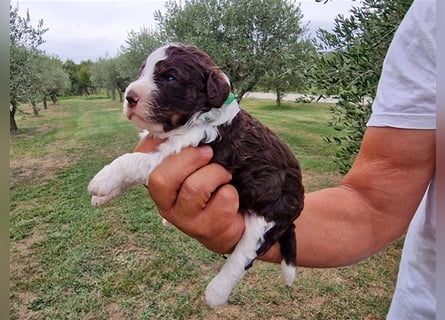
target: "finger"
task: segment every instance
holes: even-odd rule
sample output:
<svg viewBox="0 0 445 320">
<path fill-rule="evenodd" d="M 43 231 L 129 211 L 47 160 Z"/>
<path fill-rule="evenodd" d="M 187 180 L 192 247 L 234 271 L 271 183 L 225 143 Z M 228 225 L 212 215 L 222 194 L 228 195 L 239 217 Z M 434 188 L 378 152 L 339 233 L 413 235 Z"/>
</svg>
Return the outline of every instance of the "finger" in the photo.
<svg viewBox="0 0 445 320">
<path fill-rule="evenodd" d="M 232 226 L 235 219 L 241 218 L 242 222 L 241 225 L 243 225 L 244 221 L 240 212 L 238 211 L 239 207 L 239 196 L 236 189 L 233 185 L 227 184 L 217 190 L 209 201 L 203 214 L 207 218 L 209 226 L 214 226 L 210 230 L 209 234 L 212 236 L 219 235 L 215 229 L 216 228 L 224 233 L 227 232 L 231 233 L 234 231 L 229 228 L 218 228 L 217 225 Z M 241 235 L 243 231 L 242 229 L 240 235 Z"/>
<path fill-rule="evenodd" d="M 242 214 L 238 211 L 239 207 L 239 198 L 237 190 L 231 184 L 226 184 L 217 190 L 208 203 L 206 208 L 202 215 L 201 226 L 206 226 L 200 228 L 202 234 L 196 234 L 196 238 L 204 244 L 209 249 L 218 253 L 228 253 L 232 252 L 234 248 L 244 233 L 244 219 Z"/>
<path fill-rule="evenodd" d="M 177 198 L 175 208 L 175 212 L 180 213 L 182 217 L 175 217 L 181 219 L 191 219 L 205 208 L 213 192 L 220 186 L 227 183 L 231 180 L 231 174 L 220 165 L 215 163 L 211 163 L 190 175 L 183 183 Z"/>
<path fill-rule="evenodd" d="M 212 149 L 207 146 L 196 148 L 187 148 L 183 150 L 178 154 L 175 154 L 166 158 L 159 166 L 154 169 L 149 178 L 148 185 L 149 191 L 152 198 L 157 204 L 159 211 L 167 210 L 173 207 L 176 201 L 177 196 L 183 182 L 188 176 L 199 168 L 207 164 L 210 160 L 213 154 Z"/>
<path fill-rule="evenodd" d="M 134 152 L 139 152 L 146 153 L 151 152 L 157 149 L 158 146 L 164 142 L 165 142 L 165 139 L 154 138 L 154 137 L 150 135 L 147 135 L 139 141 L 134 150 Z"/>
</svg>

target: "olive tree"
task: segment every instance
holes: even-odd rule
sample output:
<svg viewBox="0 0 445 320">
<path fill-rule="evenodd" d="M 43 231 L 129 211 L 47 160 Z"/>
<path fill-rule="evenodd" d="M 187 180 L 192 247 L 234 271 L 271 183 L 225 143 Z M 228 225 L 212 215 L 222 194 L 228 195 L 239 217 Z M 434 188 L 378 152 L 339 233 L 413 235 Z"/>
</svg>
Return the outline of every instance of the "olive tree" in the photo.
<svg viewBox="0 0 445 320">
<path fill-rule="evenodd" d="M 40 80 L 40 75 L 38 72 L 38 60 L 42 54 L 37 49 L 43 42 L 42 36 L 49 29 L 43 28 L 43 20 L 39 20 L 38 24 L 35 28 L 30 24 L 31 19 L 28 10 L 25 18 L 18 15 L 18 7 L 13 8 L 10 4 L 10 79 L 9 83 L 10 95 L 10 131 L 17 131 L 17 126 L 15 117 L 20 101 L 30 101 L 33 105 L 35 114 L 37 111 L 35 104 L 35 99 L 37 99 L 37 94 L 36 86 Z"/>
<path fill-rule="evenodd" d="M 246 92 L 253 89 L 263 79 L 270 70 L 274 70 L 282 76 L 289 66 L 287 62 L 290 56 L 295 55 L 296 49 L 306 30 L 301 24 L 303 15 L 299 6 L 292 0 L 188 0 L 184 2 L 169 1 L 166 5 L 166 11 L 163 15 L 160 11 L 155 13 L 155 19 L 158 23 L 161 32 L 167 41 L 182 42 L 195 45 L 208 53 L 228 76 L 232 82 L 239 102 Z"/>
<path fill-rule="evenodd" d="M 51 99 L 54 105 L 57 101 L 57 97 L 62 95 L 69 89 L 71 85 L 70 81 L 69 76 L 64 70 L 62 61 L 55 57 L 50 57 L 45 55 L 41 55 L 40 60 L 39 66 L 41 77 L 39 90 L 41 94 L 45 110 L 47 107 L 47 100 Z"/>
<path fill-rule="evenodd" d="M 91 79 L 95 86 L 106 89 L 110 96 L 114 100 L 117 92 L 119 95 L 119 99 L 122 103 L 123 97 L 123 92 L 130 82 L 135 79 L 141 65 L 150 52 L 159 47 L 162 43 L 160 35 L 156 32 L 143 27 L 139 32 L 134 31 L 130 31 L 124 45 L 120 49 L 120 53 L 117 57 L 109 59 L 100 59 L 92 66 L 91 71 L 92 72 Z"/>
<path fill-rule="evenodd" d="M 339 15 L 335 18 L 334 29 L 330 32 L 322 29 L 318 30 L 318 37 L 321 41 L 317 48 L 322 52 L 314 60 L 307 75 L 307 81 L 312 83 L 316 88 L 323 88 L 324 93 L 339 96 L 339 102 L 331 108 L 332 114 L 332 119 L 329 124 L 334 127 L 338 134 L 333 137 L 327 137 L 326 141 L 341 145 L 334 159 L 341 173 L 346 173 L 349 169 L 359 150 L 368 119 L 371 113 L 371 106 L 375 97 L 383 63 L 387 50 L 395 32 L 403 17 L 411 4 L 412 0 L 387 1 L 383 0 L 362 0 L 359 5 L 352 8 L 350 17 Z"/>
</svg>

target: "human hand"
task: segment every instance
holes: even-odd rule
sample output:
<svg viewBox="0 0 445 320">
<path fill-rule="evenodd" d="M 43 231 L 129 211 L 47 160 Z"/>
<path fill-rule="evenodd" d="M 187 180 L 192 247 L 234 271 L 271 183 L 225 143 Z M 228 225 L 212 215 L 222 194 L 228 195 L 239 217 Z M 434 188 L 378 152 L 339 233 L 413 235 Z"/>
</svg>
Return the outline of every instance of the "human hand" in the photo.
<svg viewBox="0 0 445 320">
<path fill-rule="evenodd" d="M 150 194 L 157 206 L 162 217 L 186 234 L 196 239 L 209 249 L 218 253 L 230 253 L 238 242 L 244 231 L 244 220 L 242 214 L 238 212 L 238 194 L 235 188 L 228 183 L 231 179 L 231 174 L 221 166 L 215 163 L 209 163 L 213 155 L 212 149 L 207 146 L 195 148 L 186 148 L 179 153 L 171 156 L 166 159 L 152 172 L 148 181 L 148 186 Z M 141 152 L 151 152 L 163 141 L 156 141 L 148 135 L 138 145 L 134 151 Z"/>
</svg>

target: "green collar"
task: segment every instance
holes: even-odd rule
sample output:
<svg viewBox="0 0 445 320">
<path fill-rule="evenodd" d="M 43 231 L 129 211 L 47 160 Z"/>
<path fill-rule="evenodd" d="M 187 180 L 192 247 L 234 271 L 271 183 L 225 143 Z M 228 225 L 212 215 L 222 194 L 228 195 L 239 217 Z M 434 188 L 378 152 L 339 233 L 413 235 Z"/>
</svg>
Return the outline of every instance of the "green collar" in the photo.
<svg viewBox="0 0 445 320">
<path fill-rule="evenodd" d="M 233 101 L 235 98 L 234 92 L 233 94 L 231 91 L 228 97 L 224 103 L 225 106 L 230 105 Z"/>
<path fill-rule="evenodd" d="M 207 112 L 202 114 L 198 116 L 197 120 L 202 121 L 207 125 L 211 124 L 211 126 L 215 127 L 224 123 L 229 123 L 236 116 L 240 109 L 238 104 L 233 93 L 230 93 L 222 107 L 213 108 Z"/>
</svg>

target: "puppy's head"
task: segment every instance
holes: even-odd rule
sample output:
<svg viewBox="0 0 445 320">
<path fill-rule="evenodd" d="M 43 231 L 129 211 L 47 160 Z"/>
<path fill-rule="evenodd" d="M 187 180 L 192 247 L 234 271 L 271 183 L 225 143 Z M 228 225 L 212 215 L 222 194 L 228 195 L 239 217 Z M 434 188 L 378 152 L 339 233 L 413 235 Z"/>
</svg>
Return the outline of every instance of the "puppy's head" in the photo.
<svg viewBox="0 0 445 320">
<path fill-rule="evenodd" d="M 139 127 L 155 134 L 163 134 L 186 124 L 194 115 L 206 112 L 213 108 L 220 108 L 224 103 L 230 92 L 230 85 L 228 79 L 208 55 L 195 47 L 178 44 L 172 44 L 157 49 L 150 54 L 139 71 L 138 79 L 130 84 L 125 91 L 124 110 L 125 115 Z"/>
</svg>

